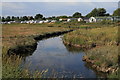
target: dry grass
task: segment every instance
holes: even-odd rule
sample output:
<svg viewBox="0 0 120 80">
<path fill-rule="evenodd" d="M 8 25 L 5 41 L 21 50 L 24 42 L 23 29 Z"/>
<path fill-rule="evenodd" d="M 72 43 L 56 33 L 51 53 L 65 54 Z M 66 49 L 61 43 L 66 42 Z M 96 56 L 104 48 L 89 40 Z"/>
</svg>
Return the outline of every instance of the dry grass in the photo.
<svg viewBox="0 0 120 80">
<path fill-rule="evenodd" d="M 118 42 L 119 44 L 118 35 L 118 26 L 113 27 L 107 26 L 105 27 L 98 28 L 84 29 L 85 28 L 77 30 L 73 32 L 71 32 L 65 35 L 63 39 L 64 39 L 64 41 L 69 43 L 71 44 L 78 45 L 86 47 L 92 47 L 92 49 L 86 51 L 86 55 L 83 57 L 85 57 L 90 60 L 95 64 L 93 65 L 96 65 L 102 68 L 110 68 L 108 67 L 116 69 L 119 67 L 118 64 Z M 116 78 L 119 74 L 115 72 L 116 73 L 112 73 L 114 74 L 107 77 L 113 78 Z M 96 45 L 93 49 L 92 45 L 94 44 Z"/>
<path fill-rule="evenodd" d="M 91 50 L 86 51 L 86 56 L 91 60 L 95 61 L 95 63 L 93 64 L 95 64 L 102 67 L 111 67 L 115 68 L 118 67 L 118 46 L 114 45 L 110 45 L 112 46 L 102 46 L 98 48 L 95 48 Z"/>
<path fill-rule="evenodd" d="M 16 55 L 13 55 L 9 56 L 3 56 L 2 61 L 3 61 L 2 70 L 2 77 L 3 79 L 6 78 L 4 79 L 9 78 L 42 78 L 45 73 L 47 73 L 48 70 L 43 70 L 40 72 L 37 71 L 33 72 L 32 72 L 29 70 L 28 69 L 29 66 L 28 65 L 22 66 L 22 69 L 21 66 L 20 67 L 22 61 L 22 57 L 20 57 Z"/>
<path fill-rule="evenodd" d="M 15 55 L 11 56 L 8 56 L 6 55 L 9 49 L 13 47 L 20 46 L 31 45 L 37 42 L 34 40 L 34 36 L 43 34 L 48 33 L 61 31 L 65 31 L 69 29 L 65 28 L 59 27 L 48 27 L 49 24 L 9 24 L 11 25 L 7 24 L 3 24 L 5 25 L 2 25 L 2 52 L 3 55 L 2 60 L 3 65 L 2 70 L 3 70 L 2 77 L 5 78 L 41 78 L 43 73 L 47 72 L 46 70 L 41 72 L 36 71 L 35 73 L 31 73 L 28 69 L 29 68 L 22 68 L 18 65 L 21 65 L 21 61 L 22 61 L 21 57 Z"/>
<path fill-rule="evenodd" d="M 87 47 L 91 47 L 92 44 L 95 44 L 99 46 L 102 45 L 108 45 L 117 44 L 117 37 L 118 39 L 117 35 L 118 31 L 118 27 L 104 27 L 102 28 L 85 29 L 80 29 L 70 33 L 66 34 L 63 39 L 65 40 L 63 41 L 73 44 L 75 44 Z"/>
<path fill-rule="evenodd" d="M 47 33 L 55 32 L 59 31 L 63 31 L 68 30 L 67 28 L 57 27 L 47 27 L 48 25 L 49 24 L 45 25 L 45 24 L 43 25 L 39 24 L 41 25 L 37 24 L 36 25 L 34 24 L 12 24 L 8 25 L 10 24 L 4 24 L 6 25 L 2 25 L 2 38 L 3 36 L 2 40 L 3 48 L 7 48 L 5 50 L 13 46 L 20 45 L 32 44 L 35 43 L 35 39 L 34 41 L 33 36 L 34 36 Z"/>
</svg>

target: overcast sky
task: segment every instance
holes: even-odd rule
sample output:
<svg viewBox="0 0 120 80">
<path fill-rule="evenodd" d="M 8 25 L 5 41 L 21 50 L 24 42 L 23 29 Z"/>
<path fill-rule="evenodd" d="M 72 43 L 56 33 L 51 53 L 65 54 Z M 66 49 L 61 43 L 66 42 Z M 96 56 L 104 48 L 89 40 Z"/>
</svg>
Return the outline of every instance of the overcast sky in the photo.
<svg viewBox="0 0 120 80">
<path fill-rule="evenodd" d="M 112 14 L 114 10 L 118 8 L 118 0 L 110 0 L 115 2 L 92 2 L 92 0 L 84 0 L 89 2 L 76 2 L 79 0 L 68 0 L 72 2 L 67 2 L 68 1 L 64 2 L 7 2 L 7 0 L 5 0 L 1 3 L 0 4 L 2 4 L 2 15 L 5 16 L 9 15 L 12 16 L 12 15 L 15 16 L 22 16 L 26 15 L 29 16 L 33 16 L 38 13 L 40 13 L 44 15 L 45 17 L 52 16 L 68 15 L 69 16 L 76 12 L 79 12 L 83 14 L 81 15 L 86 15 L 88 13 L 94 8 L 104 8 L 106 9 L 108 13 Z M 40 0 L 43 1 L 49 1 L 47 0 Z M 53 1 L 55 0 L 51 0 Z"/>
</svg>

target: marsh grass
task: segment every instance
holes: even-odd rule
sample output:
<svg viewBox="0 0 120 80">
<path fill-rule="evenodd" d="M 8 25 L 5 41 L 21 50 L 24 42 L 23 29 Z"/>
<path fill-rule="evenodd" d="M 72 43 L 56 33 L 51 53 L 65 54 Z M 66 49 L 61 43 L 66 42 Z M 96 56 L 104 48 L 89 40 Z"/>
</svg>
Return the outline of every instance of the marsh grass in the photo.
<svg viewBox="0 0 120 80">
<path fill-rule="evenodd" d="M 76 44 L 87 47 L 90 47 L 94 44 L 98 46 L 105 45 L 110 45 L 117 44 L 117 37 L 118 39 L 117 35 L 118 27 L 104 27 L 102 28 L 85 29 L 80 29 L 73 32 L 71 32 L 67 34 L 65 34 L 64 38 L 63 36 L 64 41 L 72 44 Z"/>
<path fill-rule="evenodd" d="M 108 24 L 107 24 L 103 22 L 104 23 L 100 24 L 97 25 L 96 23 L 94 24 L 88 23 L 90 24 L 89 26 L 93 25 L 94 28 L 85 28 L 83 27 L 87 27 L 86 25 L 82 26 L 83 28 L 80 28 L 80 29 L 69 33 L 64 35 L 63 40 L 68 43 L 75 45 L 80 45 L 80 47 L 83 46 L 86 48 L 89 48 L 90 46 L 90 49 L 87 49 L 86 52 L 86 56 L 85 54 L 84 58 L 91 60 L 93 64 L 98 66 L 102 68 L 113 68 L 118 70 L 119 66 L 118 65 L 118 57 L 119 53 L 118 55 L 119 41 L 120 43 L 119 39 L 118 28 L 120 26 L 115 26 L 115 24 L 110 23 L 111 24 L 113 25 L 109 25 L 109 22 L 108 23 Z M 110 78 L 108 77 L 112 78 L 117 78 L 119 74 L 118 71 L 112 71 L 114 72 L 107 77 Z M 102 24 L 105 24 L 105 25 L 102 26 Z"/>
<path fill-rule="evenodd" d="M 106 67 L 112 67 L 117 68 L 118 66 L 118 46 L 114 45 L 110 45 L 112 46 L 102 46 L 98 48 L 95 48 L 91 50 L 86 51 L 86 56 L 91 60 L 95 61 L 95 63 L 93 63 L 99 66 Z"/>
<path fill-rule="evenodd" d="M 29 66 L 21 68 L 20 66 L 22 62 L 22 57 L 21 57 L 17 55 L 7 55 L 9 49 L 14 48 L 18 47 L 17 46 L 34 45 L 32 44 L 36 43 L 36 39 L 35 41 L 34 38 L 35 36 L 47 33 L 62 31 L 70 30 L 68 28 L 54 27 L 48 27 L 49 24 L 5 24 L 3 25 L 2 26 L 2 37 L 1 35 L 2 41 L 2 64 L 3 62 L 2 69 L 2 77 L 5 78 L 40 78 L 48 71 L 46 70 L 41 71 L 43 72 L 35 71 L 33 74 L 28 68 Z"/>
<path fill-rule="evenodd" d="M 2 26 L 2 40 L 3 54 L 6 54 L 7 50 L 12 47 L 14 47 L 20 45 L 31 45 L 35 43 L 36 41 L 34 39 L 35 36 L 40 35 L 47 33 L 57 32 L 60 31 L 64 31 L 69 30 L 68 28 L 54 27 L 49 27 L 47 26 L 51 24 L 5 24 L 3 25 Z"/>
<path fill-rule="evenodd" d="M 11 55 L 9 56 L 3 56 L 2 59 L 3 62 L 1 63 L 3 63 L 2 68 L 2 78 L 42 78 L 44 74 L 45 75 L 47 73 L 48 69 L 44 70 L 40 71 L 42 72 L 36 70 L 35 72 L 31 72 L 28 68 L 30 64 L 25 65 L 21 67 L 22 59 L 23 58 L 17 55 Z"/>
</svg>

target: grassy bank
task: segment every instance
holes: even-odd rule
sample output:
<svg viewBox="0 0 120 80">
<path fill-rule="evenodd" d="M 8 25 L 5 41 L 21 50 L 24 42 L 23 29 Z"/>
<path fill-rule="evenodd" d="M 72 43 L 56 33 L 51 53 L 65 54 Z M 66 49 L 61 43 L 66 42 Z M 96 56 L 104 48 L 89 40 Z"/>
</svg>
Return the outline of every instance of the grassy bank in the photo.
<svg viewBox="0 0 120 80">
<path fill-rule="evenodd" d="M 102 64 L 104 67 L 108 67 L 108 66 L 116 68 L 117 66 L 117 51 L 116 51 L 118 46 L 115 45 L 118 44 L 116 40 L 117 38 L 117 31 L 118 27 L 113 27 L 114 24 L 110 25 L 112 26 L 107 26 L 106 24 L 101 27 L 102 24 L 97 25 L 95 24 L 87 23 L 89 24 L 75 22 L 71 22 L 69 23 L 58 23 L 52 24 L 54 23 L 48 24 L 9 24 L 4 24 L 2 27 L 2 44 L 3 64 L 3 77 L 6 78 L 20 78 L 20 77 L 24 78 L 28 78 L 33 77 L 33 78 L 42 77 L 42 74 L 47 71 L 33 73 L 33 75 L 31 75 L 30 71 L 26 68 L 22 68 L 22 70 L 19 66 L 21 63 L 21 57 L 17 56 L 6 56 L 7 53 L 9 49 L 19 47 L 17 48 L 22 48 L 20 47 L 18 46 L 32 45 L 36 43 L 36 40 L 34 39 L 36 36 L 43 35 L 47 33 L 51 33 L 61 31 L 67 31 L 65 30 L 80 28 L 80 29 L 73 32 L 71 32 L 65 35 L 63 39 L 65 39 L 63 40 L 69 44 L 72 44 L 77 46 L 90 48 L 93 47 L 98 47 L 93 50 L 89 50 L 91 51 L 86 52 L 86 58 L 87 58 L 94 61 L 94 64 L 101 66 Z M 100 57 L 97 63 L 97 56 L 96 58 L 97 53 Z M 112 47 L 108 47 L 111 45 L 113 45 Z M 100 61 L 99 60 L 103 60 L 105 62 Z M 101 46 L 105 46 L 106 47 L 101 47 Z M 115 56 L 110 56 L 110 55 L 114 55 Z M 96 53 L 96 55 L 93 54 Z M 105 58 L 107 59 L 102 59 Z M 21 47 L 23 48 L 25 47 Z M 112 51 L 109 51 L 110 50 Z M 111 63 L 108 63 L 109 62 Z"/>
<path fill-rule="evenodd" d="M 2 57 L 3 59 L 2 63 L 3 61 L 2 69 L 2 78 L 5 79 L 12 79 L 27 78 L 43 78 L 43 74 L 44 76 L 47 72 L 47 70 L 42 70 L 44 71 L 39 72 L 36 70 L 35 72 L 31 72 L 28 68 L 29 66 L 28 65 L 30 64 L 23 66 L 22 66 L 24 68 L 21 68 L 21 66 L 20 67 L 22 61 L 22 57 L 20 57 L 16 55 L 12 55 L 10 56 L 4 56 Z"/>
<path fill-rule="evenodd" d="M 25 45 L 28 49 L 27 48 L 28 52 L 30 50 L 30 46 L 32 47 L 36 42 L 36 40 L 34 38 L 39 35 L 43 35 L 47 33 L 50 33 L 57 32 L 70 30 L 68 28 L 58 27 L 48 27 L 49 24 L 41 24 L 43 25 L 39 24 L 5 24 L 3 25 L 2 26 L 2 37 L 1 35 L 2 39 L 2 60 L 3 64 L 2 71 L 3 69 L 2 77 L 5 78 L 21 78 L 19 77 L 26 78 L 38 78 L 36 77 L 40 78 L 43 73 L 47 71 L 33 73 L 31 76 L 31 72 L 26 68 L 22 68 L 18 65 L 20 65 L 22 60 L 21 57 L 17 56 L 7 56 L 8 50 L 12 49 L 16 49 L 16 47 L 18 51 L 22 54 L 21 52 L 25 52 L 23 51 L 20 52 L 19 49 L 23 50 L 25 47 Z"/>
<path fill-rule="evenodd" d="M 119 43 L 118 38 L 118 26 L 113 27 L 109 27 L 112 25 L 108 25 L 110 26 L 96 28 L 86 29 L 85 28 L 74 31 L 67 34 L 65 34 L 64 38 L 63 36 L 64 43 L 69 45 L 70 46 L 75 46 L 80 48 L 84 48 L 87 49 L 86 52 L 85 57 L 84 55 L 83 60 L 87 62 L 92 64 L 92 67 L 96 69 L 98 71 L 104 72 L 106 73 L 110 73 L 109 78 L 117 78 L 119 74 L 118 71 L 119 66 L 118 65 L 118 47 Z"/>
<path fill-rule="evenodd" d="M 65 31 L 69 29 L 65 28 L 55 27 L 48 27 L 48 25 L 45 26 L 36 24 L 37 25 L 33 24 L 35 25 L 31 24 L 12 24 L 8 25 L 10 24 L 4 24 L 6 25 L 2 25 L 2 40 L 3 50 L 3 54 L 6 54 L 6 50 L 7 50 L 11 47 L 19 45 L 31 45 L 35 43 L 36 41 L 34 39 L 35 36 L 44 34 L 49 33 L 61 31 Z"/>
<path fill-rule="evenodd" d="M 80 29 L 70 33 L 66 34 L 63 39 L 64 39 L 64 41 L 68 43 L 68 44 L 79 45 L 79 47 L 89 48 L 103 45 L 111 45 L 115 44 L 116 46 L 117 42 L 117 35 L 118 27 L 103 27 L 105 28 L 101 28 L 87 29 Z"/>
<path fill-rule="evenodd" d="M 98 48 L 96 48 L 86 51 L 86 57 L 85 55 L 83 59 L 88 62 L 94 65 L 92 66 L 94 67 L 99 71 L 110 73 L 113 73 L 117 71 L 119 66 L 118 65 L 118 46 L 114 45 L 108 46 L 109 45 L 105 46 L 102 46 Z"/>
</svg>

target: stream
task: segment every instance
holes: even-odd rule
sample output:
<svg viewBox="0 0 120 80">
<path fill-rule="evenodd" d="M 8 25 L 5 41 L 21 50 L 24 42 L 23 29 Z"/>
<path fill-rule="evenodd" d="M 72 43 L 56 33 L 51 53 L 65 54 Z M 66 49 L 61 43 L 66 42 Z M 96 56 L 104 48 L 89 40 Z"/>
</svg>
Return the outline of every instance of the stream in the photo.
<svg viewBox="0 0 120 80">
<path fill-rule="evenodd" d="M 87 63 L 83 61 L 82 62 L 82 58 L 85 54 L 86 53 L 78 48 L 72 47 L 65 45 L 64 44 L 62 40 L 62 36 L 56 36 L 58 37 L 54 37 L 46 39 L 45 39 L 38 41 L 36 50 L 30 55 L 28 55 L 24 56 L 24 61 L 23 59 L 24 65 L 29 65 L 29 67 L 30 71 L 34 71 L 33 72 L 37 70 L 37 71 L 48 70 L 45 74 L 46 79 L 47 78 L 54 77 L 63 78 L 61 77 L 70 78 L 99 78 L 103 77 L 104 79 L 105 75 L 102 73 L 98 72 L 91 68 L 91 66 Z"/>
</svg>

